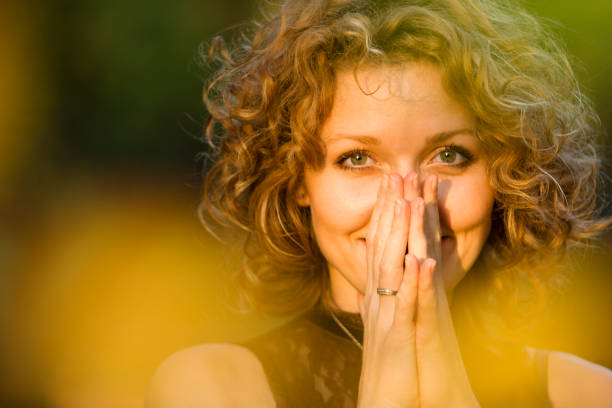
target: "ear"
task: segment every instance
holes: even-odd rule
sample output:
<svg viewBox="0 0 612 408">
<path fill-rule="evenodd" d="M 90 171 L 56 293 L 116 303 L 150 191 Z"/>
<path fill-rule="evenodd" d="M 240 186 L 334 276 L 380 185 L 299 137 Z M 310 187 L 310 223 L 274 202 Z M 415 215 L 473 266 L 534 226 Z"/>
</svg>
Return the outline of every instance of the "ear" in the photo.
<svg viewBox="0 0 612 408">
<path fill-rule="evenodd" d="M 302 185 L 297 189 L 296 196 L 296 200 L 299 206 L 306 207 L 310 206 L 310 201 L 309 196 L 304 186 Z"/>
</svg>

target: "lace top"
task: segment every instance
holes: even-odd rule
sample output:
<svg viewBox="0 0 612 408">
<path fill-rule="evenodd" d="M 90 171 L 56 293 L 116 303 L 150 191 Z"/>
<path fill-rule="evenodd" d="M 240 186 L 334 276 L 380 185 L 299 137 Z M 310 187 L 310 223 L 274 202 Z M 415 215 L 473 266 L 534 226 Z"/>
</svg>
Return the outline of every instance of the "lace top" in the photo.
<svg viewBox="0 0 612 408">
<path fill-rule="evenodd" d="M 320 307 L 267 333 L 241 343 L 256 355 L 262 364 L 278 408 L 321 407 L 352 408 L 356 406 L 361 365 L 361 350 Z M 489 366 L 481 364 L 472 365 L 466 364 L 471 385 L 482 407 L 551 407 L 547 394 L 546 372 L 548 351 L 523 347 L 507 352 L 506 358 L 518 363 L 519 369 L 504 377 L 499 373 L 473 372 L 469 369 L 487 371 L 487 367 L 500 367 L 495 360 Z M 345 313 L 337 316 L 362 344 L 363 329 L 359 315 Z M 486 386 L 492 378 L 497 382 L 493 387 Z"/>
</svg>

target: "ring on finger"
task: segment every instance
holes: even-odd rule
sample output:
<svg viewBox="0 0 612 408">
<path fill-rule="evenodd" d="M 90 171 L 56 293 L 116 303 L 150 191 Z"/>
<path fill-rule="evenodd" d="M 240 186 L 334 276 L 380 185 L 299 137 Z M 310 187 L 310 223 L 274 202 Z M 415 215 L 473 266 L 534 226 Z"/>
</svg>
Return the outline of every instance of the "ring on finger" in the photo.
<svg viewBox="0 0 612 408">
<path fill-rule="evenodd" d="M 398 291 L 399 290 L 394 290 L 386 288 L 377 288 L 377 293 L 378 295 L 393 296 L 397 295 Z"/>
</svg>

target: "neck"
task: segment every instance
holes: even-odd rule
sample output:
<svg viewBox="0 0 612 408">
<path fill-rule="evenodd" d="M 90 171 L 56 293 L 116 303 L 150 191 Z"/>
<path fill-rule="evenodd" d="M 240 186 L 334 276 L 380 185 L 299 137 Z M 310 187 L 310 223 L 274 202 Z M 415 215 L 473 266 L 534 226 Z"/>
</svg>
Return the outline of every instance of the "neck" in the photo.
<svg viewBox="0 0 612 408">
<path fill-rule="evenodd" d="M 362 293 L 342 274 L 330 264 L 329 269 L 330 287 L 331 297 L 336 307 L 343 311 L 351 313 L 359 313 L 359 295 Z"/>
</svg>

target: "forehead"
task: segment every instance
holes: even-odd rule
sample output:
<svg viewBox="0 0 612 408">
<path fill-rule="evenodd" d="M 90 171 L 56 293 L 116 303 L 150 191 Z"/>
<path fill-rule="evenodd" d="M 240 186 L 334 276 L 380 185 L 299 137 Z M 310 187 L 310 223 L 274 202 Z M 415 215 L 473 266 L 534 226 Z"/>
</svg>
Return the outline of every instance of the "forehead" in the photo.
<svg viewBox="0 0 612 408">
<path fill-rule="evenodd" d="M 440 72 L 432 63 L 409 63 L 401 66 L 368 67 L 357 70 L 346 70 L 338 72 L 333 106 L 329 116 L 322 128 L 321 136 L 326 142 L 332 139 L 338 134 L 353 134 L 368 135 L 380 138 L 399 137 L 404 136 L 413 139 L 418 137 L 474 127 L 474 121 L 468 111 L 445 91 Z"/>
<path fill-rule="evenodd" d="M 416 62 L 399 65 L 370 65 L 356 69 L 344 70 L 338 72 L 336 84 L 336 94 L 342 96 L 349 94 L 356 97 L 356 93 L 360 93 L 364 96 L 370 96 L 378 100 L 386 100 L 392 98 L 398 98 L 407 102 L 427 100 L 438 97 L 444 97 L 446 93 L 442 88 L 442 84 L 440 71 L 435 65 L 425 62 Z"/>
</svg>

